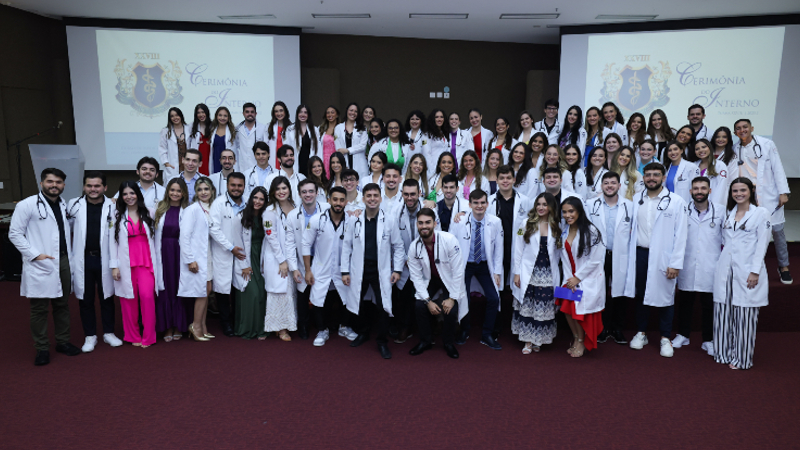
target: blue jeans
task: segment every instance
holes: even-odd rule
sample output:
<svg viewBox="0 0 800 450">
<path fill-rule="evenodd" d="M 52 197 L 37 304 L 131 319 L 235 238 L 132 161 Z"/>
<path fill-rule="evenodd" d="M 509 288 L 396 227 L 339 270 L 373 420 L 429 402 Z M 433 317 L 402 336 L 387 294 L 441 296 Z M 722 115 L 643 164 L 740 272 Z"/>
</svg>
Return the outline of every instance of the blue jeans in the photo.
<svg viewBox="0 0 800 450">
<path fill-rule="evenodd" d="M 487 262 L 478 263 L 467 263 L 465 274 L 465 280 L 467 296 L 469 302 L 471 298 L 469 290 L 471 284 L 472 278 L 476 277 L 483 290 L 487 300 L 485 317 L 482 330 L 482 337 L 488 337 L 492 335 L 499 305 L 499 298 L 496 289 L 493 277 L 489 270 Z M 468 332 L 471 325 L 471 311 L 461 320 L 461 330 Z M 472 309 L 470 304 L 470 310 Z"/>
<path fill-rule="evenodd" d="M 646 286 L 649 258 L 649 249 L 643 248 L 637 246 L 636 251 L 636 299 L 637 305 L 636 318 L 637 332 L 646 332 L 649 324 L 650 310 L 651 307 L 643 304 Z M 659 330 L 662 337 L 670 338 L 674 316 L 674 304 L 666 307 L 656 307 L 659 313 Z"/>
</svg>

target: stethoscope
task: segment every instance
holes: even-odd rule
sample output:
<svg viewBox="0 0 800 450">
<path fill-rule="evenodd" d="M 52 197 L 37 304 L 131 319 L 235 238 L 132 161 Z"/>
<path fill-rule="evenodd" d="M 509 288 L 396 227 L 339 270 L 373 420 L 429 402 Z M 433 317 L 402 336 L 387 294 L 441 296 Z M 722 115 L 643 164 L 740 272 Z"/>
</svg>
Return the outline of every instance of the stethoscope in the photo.
<svg viewBox="0 0 800 450">
<path fill-rule="evenodd" d="M 416 241 L 415 247 L 415 259 L 422 260 L 423 258 L 422 254 L 420 250 L 425 251 L 424 247 L 424 243 L 423 243 L 421 238 Z M 434 260 L 434 264 L 439 264 L 440 262 L 439 256 L 440 252 L 439 247 L 439 241 L 437 240 L 435 244 L 434 255 L 435 259 Z"/>
<path fill-rule="evenodd" d="M 657 206 L 657 210 L 660 211 L 665 211 L 669 206 L 671 202 L 671 194 L 668 190 L 666 196 L 662 197 L 661 198 Z M 647 191 L 643 191 L 640 198 L 639 205 L 643 205 L 644 204 L 644 200 L 643 199 L 646 192 Z M 662 205 L 664 200 L 666 200 L 666 204 Z"/>
<path fill-rule="evenodd" d="M 716 214 L 715 209 L 715 205 L 711 202 L 710 201 L 708 202 L 711 208 L 711 214 L 712 212 L 711 219 L 710 228 L 714 228 L 716 224 L 715 223 L 715 218 Z M 689 216 L 691 215 L 691 208 L 687 208 Z M 697 210 L 694 206 L 694 202 L 691 207 Z M 698 210 L 698 219 L 700 213 Z"/>
<path fill-rule="evenodd" d="M 36 204 L 38 214 L 39 216 L 39 220 L 46 220 L 49 216 L 48 208 L 43 199 L 41 195 L 37 195 L 37 206 Z M 44 208 L 44 214 L 42 214 L 42 208 Z M 41 208 L 40 206 L 41 203 Z"/>
<path fill-rule="evenodd" d="M 325 226 L 329 221 L 333 225 L 332 220 L 330 217 L 330 208 L 326 212 L 321 215 L 319 223 L 318 234 L 324 233 Z M 341 227 L 341 232 L 339 236 L 339 240 L 344 240 L 345 227 L 345 223 L 340 223 Z M 344 222 L 346 218 L 342 217 L 342 222 Z M 324 218 L 325 222 L 322 222 Z"/>
<path fill-rule="evenodd" d="M 593 182 L 592 190 L 596 192 L 597 190 L 597 183 L 601 181 L 602 177 L 608 170 L 603 167 L 602 166 L 600 171 L 596 176 Z M 589 171 L 591 171 L 591 167 L 589 167 Z"/>
<path fill-rule="evenodd" d="M 363 229 L 363 223 L 361 219 L 361 218 L 360 214 L 354 225 L 354 237 L 356 238 L 360 238 L 362 227 Z M 378 215 L 380 218 L 381 222 L 385 222 L 385 217 L 384 212 L 383 210 L 379 210 Z"/>
<path fill-rule="evenodd" d="M 299 226 L 299 220 L 304 213 L 304 208 L 302 204 L 298 209 L 298 211 L 296 217 Z M 317 200 L 316 205 L 316 207 L 314 212 L 311 216 L 315 215 L 318 211 L 321 211 L 321 206 L 319 202 Z"/>
<path fill-rule="evenodd" d="M 152 187 L 154 191 L 154 198 L 157 203 L 159 196 L 157 190 L 158 184 L 154 182 L 153 181 Z M 137 184 L 142 192 L 142 193 L 144 197 L 144 191 L 142 188 L 141 182 L 137 180 Z"/>
<path fill-rule="evenodd" d="M 753 152 L 758 160 L 763 156 L 763 150 L 754 135 L 752 138 L 754 143 Z M 742 145 L 740 142 L 739 146 L 738 165 L 740 166 L 744 164 L 742 157 Z"/>
<path fill-rule="evenodd" d="M 536 123 L 534 129 L 538 132 L 543 132 L 547 134 L 546 124 L 544 120 L 544 119 L 541 121 Z M 556 118 L 554 123 L 553 128 L 556 132 L 560 133 L 561 129 L 559 120 Z"/>
<path fill-rule="evenodd" d="M 67 212 L 66 217 L 68 221 L 76 217 L 80 210 L 80 202 L 86 197 L 83 193 L 70 207 Z M 113 205 L 109 204 L 107 214 L 107 223 L 110 225 L 112 221 L 111 214 L 112 206 Z"/>
<path fill-rule="evenodd" d="M 683 170 L 682 169 L 676 181 L 681 182 L 686 181 L 689 179 L 685 177 L 684 174 L 686 170 L 686 165 Z M 681 163 L 683 160 L 684 159 L 681 159 Z"/>
<path fill-rule="evenodd" d="M 227 183 L 223 183 L 224 180 L 226 182 L 227 178 L 224 177 L 222 171 L 221 171 L 217 173 L 218 177 L 218 181 L 217 186 L 219 186 L 219 192 L 217 193 L 217 197 L 222 196 L 224 193 L 223 194 L 222 189 L 224 186 L 226 190 L 225 194 L 226 192 L 227 194 Z"/>
<path fill-rule="evenodd" d="M 257 126 L 257 121 L 254 120 L 254 125 L 253 130 L 255 137 L 254 143 L 255 142 L 259 142 L 259 141 L 263 140 L 263 135 L 261 140 L 258 138 L 257 131 L 258 127 Z M 243 126 L 246 130 L 245 122 L 247 122 L 243 120 L 236 128 L 238 134 L 238 132 Z"/>
<path fill-rule="evenodd" d="M 456 143 L 456 147 L 461 147 L 463 143 L 464 138 L 462 132 L 459 128 L 456 132 L 457 138 Z M 447 135 L 447 140 L 450 141 L 450 136 L 452 136 L 453 131 L 450 131 Z"/>
<path fill-rule="evenodd" d="M 748 218 L 737 228 L 741 231 L 747 231 L 746 227 L 746 223 L 750 220 Z M 727 225 L 726 224 L 725 228 L 730 229 L 734 229 L 735 232 L 735 219 L 733 225 Z M 727 224 L 730 222 L 730 218 L 731 214 L 727 214 L 729 215 L 726 218 L 725 223 Z"/>
<path fill-rule="evenodd" d="M 515 190 L 514 194 L 515 200 L 519 205 L 518 215 L 525 215 L 526 213 L 519 194 Z M 499 217 L 500 213 L 500 202 L 497 201 L 497 196 L 491 202 L 495 204 L 495 211 L 496 211 L 495 215 Z M 460 203 L 460 198 L 459 200 L 457 196 L 457 199 Z M 495 195 L 500 195 L 499 192 Z"/>
<path fill-rule="evenodd" d="M 403 206 L 402 204 L 400 211 L 399 209 L 398 222 L 400 231 L 404 231 L 408 228 L 405 225 L 402 220 L 404 210 L 407 210 L 407 206 L 403 200 Z M 421 205 L 421 200 L 420 202 L 420 207 Z"/>
<path fill-rule="evenodd" d="M 599 210 L 602 204 L 602 200 L 599 198 L 594 201 L 592 210 L 591 215 L 595 216 L 599 216 Z M 625 216 L 624 221 L 626 222 L 630 222 L 629 211 L 628 213 L 627 204 L 623 202 L 623 206 L 625 210 Z"/>
<path fill-rule="evenodd" d="M 421 141 L 424 133 L 422 132 L 421 128 L 417 130 L 417 134 L 415 138 L 411 139 L 411 132 L 412 130 L 407 133 L 408 136 L 411 141 L 412 144 L 416 144 Z"/>
<path fill-rule="evenodd" d="M 225 219 L 231 219 L 232 215 L 229 208 L 227 207 L 234 208 L 234 203 L 231 199 L 228 192 L 225 193 L 226 198 L 225 209 L 226 213 L 224 216 Z"/>
<path fill-rule="evenodd" d="M 257 185 L 253 179 L 253 178 L 256 174 L 256 171 L 258 166 L 257 165 L 252 168 L 250 173 L 248 176 L 248 185 L 251 190 Z M 270 176 L 273 172 L 272 166 L 267 166 L 268 169 L 267 176 Z"/>
</svg>

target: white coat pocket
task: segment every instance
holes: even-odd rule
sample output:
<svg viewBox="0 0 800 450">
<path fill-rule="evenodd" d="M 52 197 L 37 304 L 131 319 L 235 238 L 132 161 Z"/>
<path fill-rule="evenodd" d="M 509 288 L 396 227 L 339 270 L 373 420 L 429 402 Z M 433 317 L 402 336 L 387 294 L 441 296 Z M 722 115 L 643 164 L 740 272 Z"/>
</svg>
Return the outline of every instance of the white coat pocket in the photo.
<svg viewBox="0 0 800 450">
<path fill-rule="evenodd" d="M 31 270 L 31 277 L 47 276 L 55 271 L 55 260 L 47 258 L 42 260 L 35 260 L 30 262 L 29 266 Z"/>
</svg>

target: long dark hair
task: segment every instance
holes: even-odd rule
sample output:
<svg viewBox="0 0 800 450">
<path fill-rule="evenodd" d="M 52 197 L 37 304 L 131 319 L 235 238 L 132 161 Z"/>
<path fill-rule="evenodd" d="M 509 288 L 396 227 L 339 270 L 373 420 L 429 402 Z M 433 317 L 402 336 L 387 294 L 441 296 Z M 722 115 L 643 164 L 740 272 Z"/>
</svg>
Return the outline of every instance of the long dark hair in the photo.
<svg viewBox="0 0 800 450">
<path fill-rule="evenodd" d="M 211 124 L 212 122 L 210 111 L 207 105 L 200 103 L 195 106 L 194 111 L 192 128 L 191 135 L 193 136 L 197 134 L 199 128 L 199 124 L 203 123 L 204 127 L 204 136 L 207 140 L 210 135 Z M 205 121 L 201 122 L 198 118 L 197 113 L 198 108 L 205 113 L 206 117 Z"/>
<path fill-rule="evenodd" d="M 513 154 L 517 147 L 522 147 L 524 152 L 524 157 L 519 169 L 517 171 L 515 175 L 515 181 L 514 186 L 519 187 L 526 178 L 530 170 L 533 169 L 532 152 L 528 144 L 523 142 L 519 142 L 513 146 L 509 154 L 508 166 L 514 167 Z"/>
<path fill-rule="evenodd" d="M 634 112 L 629 118 L 627 123 L 626 128 L 628 132 L 629 140 L 629 145 L 633 148 L 637 149 L 645 139 L 647 135 L 646 130 L 647 126 L 646 121 L 643 115 L 638 112 Z M 639 118 L 641 121 L 641 125 L 638 131 L 634 135 L 631 129 L 631 125 L 634 119 Z"/>
<path fill-rule="evenodd" d="M 127 216 L 126 214 L 128 206 L 123 199 L 123 190 L 130 187 L 137 196 L 137 212 L 140 218 L 139 225 L 141 230 L 143 222 L 148 227 L 151 237 L 154 235 L 154 222 L 150 215 L 149 211 L 146 206 L 142 193 L 137 183 L 132 181 L 125 181 L 120 184 L 119 191 L 119 198 L 115 205 L 116 206 L 114 232 L 115 241 L 119 243 L 119 230 L 121 221 L 127 223 Z"/>
<path fill-rule="evenodd" d="M 365 128 L 362 111 L 358 104 L 354 102 L 350 102 L 345 109 L 345 116 L 342 123 L 346 123 L 348 119 L 347 112 L 351 106 L 355 106 L 357 110 L 354 129 L 362 132 Z"/>
<path fill-rule="evenodd" d="M 663 153 L 664 159 L 661 161 L 667 171 L 668 171 L 672 163 L 671 159 L 668 156 L 669 151 L 671 146 L 676 145 L 682 150 L 681 144 L 674 140 L 669 142 L 665 145 Z M 681 157 L 683 160 L 683 153 L 681 150 Z"/>
<path fill-rule="evenodd" d="M 591 223 L 586 214 L 581 200 L 575 197 L 569 197 L 562 202 L 562 217 L 563 215 L 563 205 L 569 205 L 575 208 L 579 215 L 576 225 L 580 234 L 577 257 L 581 257 L 585 255 L 589 255 L 592 246 L 596 245 L 601 241 L 602 237 L 600 230 Z"/>
<path fill-rule="evenodd" d="M 166 128 L 167 128 L 167 138 L 170 138 L 172 133 L 173 127 L 172 123 L 169 116 L 173 111 L 181 118 L 181 123 L 185 126 L 186 124 L 184 116 L 181 110 L 177 107 L 171 107 L 168 111 L 168 120 Z M 185 135 L 185 129 L 184 132 Z"/>
<path fill-rule="evenodd" d="M 606 151 L 603 147 L 598 146 L 592 149 L 587 156 L 587 165 L 585 173 L 586 180 L 587 186 L 594 185 L 595 180 L 593 178 L 593 166 L 591 160 L 593 156 L 596 151 L 601 151 L 604 153 L 605 161 L 602 167 L 608 168 L 608 155 Z"/>
<path fill-rule="evenodd" d="M 684 128 L 691 130 L 691 136 L 689 140 L 686 144 L 679 144 L 684 151 L 685 157 L 688 161 L 693 162 L 698 161 L 694 151 L 694 145 L 696 141 L 696 133 L 693 127 L 687 124 L 681 127 L 676 134 L 676 140 L 677 142 L 677 137 Z"/>
<path fill-rule="evenodd" d="M 399 134 L 398 138 L 401 145 L 409 145 L 410 141 L 407 134 L 403 124 L 401 123 L 399 119 L 390 119 L 386 124 L 384 128 L 388 137 L 388 128 L 389 124 L 393 123 L 397 123 L 399 130 Z"/>
<path fill-rule="evenodd" d="M 675 136 L 668 122 L 667 117 L 663 110 L 657 109 L 651 112 L 648 120 L 646 133 L 651 137 L 654 141 L 658 139 L 657 133 L 655 128 L 652 124 L 654 115 L 659 115 L 662 121 L 662 125 L 660 131 L 662 135 L 664 140 L 661 142 L 674 140 Z"/>
<path fill-rule="evenodd" d="M 572 175 L 573 191 L 576 191 L 576 175 L 578 171 L 582 166 L 582 158 L 581 151 L 580 147 L 576 144 L 570 144 L 565 147 L 563 151 L 566 156 L 568 150 L 573 149 L 577 152 L 578 156 L 578 160 L 573 164 L 566 163 L 569 171 Z M 633 162 L 635 166 L 635 159 Z"/>
<path fill-rule="evenodd" d="M 256 186 L 251 193 L 247 204 L 242 212 L 241 222 L 243 227 L 250 230 L 254 225 L 260 225 L 261 221 L 262 215 L 267 206 L 267 202 L 268 194 L 266 190 L 263 186 Z M 253 205 L 253 200 L 256 193 L 261 193 L 264 197 L 264 203 L 261 209 L 256 210 Z"/>
<path fill-rule="evenodd" d="M 368 139 L 367 137 L 367 146 L 370 147 L 388 136 L 386 126 L 380 118 L 374 117 L 367 128 Z M 373 122 L 377 122 L 380 127 L 380 131 L 377 136 L 373 136 L 370 130 Z"/>
<path fill-rule="evenodd" d="M 502 144 L 503 148 L 508 149 L 506 150 L 511 150 L 512 139 L 509 121 L 506 117 L 502 116 L 495 119 L 495 126 L 493 131 L 492 129 L 493 139 L 495 140 L 495 144 L 497 144 L 498 133 L 497 132 L 497 122 L 501 120 L 506 124 L 506 131 L 504 141 Z"/>
<path fill-rule="evenodd" d="M 334 159 L 338 160 L 341 166 L 341 170 L 340 173 L 347 168 L 346 160 L 343 154 L 339 152 L 334 152 L 330 157 L 329 161 L 330 175 L 330 179 L 326 191 L 333 187 L 336 177 L 333 171 L 332 167 L 332 163 Z"/>
<path fill-rule="evenodd" d="M 570 127 L 563 127 L 558 139 L 559 145 L 569 134 L 569 144 L 576 144 L 578 138 L 580 134 L 580 129 L 583 125 L 583 115 L 582 110 L 578 105 L 574 105 L 569 108 L 565 117 L 564 124 L 569 124 L 567 119 L 571 111 L 576 110 L 578 118 L 574 125 Z"/>
<path fill-rule="evenodd" d="M 736 156 L 733 150 L 733 143 L 731 130 L 727 127 L 722 126 L 717 129 L 714 133 L 711 140 L 712 155 L 716 149 L 716 141 L 717 135 L 721 132 L 725 134 L 727 139 L 727 143 L 723 153 L 722 160 L 727 166 Z"/>
<path fill-rule="evenodd" d="M 279 201 L 275 195 L 277 189 L 281 184 L 285 184 L 287 186 L 289 193 L 288 201 L 294 205 L 292 194 L 292 189 L 291 184 L 287 178 L 283 176 L 276 176 L 272 181 L 269 189 L 267 205 L 265 206 L 270 207 L 275 206 L 279 211 L 280 209 Z"/>
<path fill-rule="evenodd" d="M 418 110 L 412 110 L 408 115 L 405 124 L 404 124 L 407 131 L 411 131 L 410 119 L 416 115 L 420 120 L 420 132 L 426 132 L 427 125 L 426 121 L 426 117 L 422 111 Z"/>
<path fill-rule="evenodd" d="M 739 177 L 731 181 L 729 186 L 727 208 L 728 211 L 732 211 L 736 206 L 736 202 L 733 197 L 732 192 L 732 188 L 734 184 L 740 183 L 745 184 L 748 188 L 750 192 L 750 198 L 749 200 L 752 205 L 758 206 L 757 198 L 756 193 L 756 188 L 750 179 L 743 177 Z"/>
<path fill-rule="evenodd" d="M 285 117 L 281 120 L 279 125 L 282 129 L 281 132 L 282 138 L 285 137 L 286 129 L 291 125 L 290 114 L 288 109 L 285 103 L 281 101 L 276 101 L 273 105 L 270 112 L 271 116 L 271 120 L 268 126 L 268 139 L 272 139 L 275 137 L 273 129 L 274 125 L 279 122 L 275 115 L 274 111 L 276 106 L 282 106 L 285 112 Z"/>
<path fill-rule="evenodd" d="M 308 163 L 308 174 L 307 178 L 314 182 L 317 187 L 327 191 L 329 181 L 325 172 L 325 168 L 323 160 L 317 156 L 310 156 Z M 316 177 L 312 172 L 312 168 L 315 162 L 319 162 L 322 168 L 322 172 L 321 177 Z"/>
<path fill-rule="evenodd" d="M 601 118 L 603 118 L 605 124 L 605 119 L 603 113 L 602 115 L 602 110 L 609 106 L 612 106 L 615 110 L 616 114 L 615 115 L 615 121 L 623 125 L 625 124 L 624 117 L 621 112 L 620 110 L 614 102 L 608 102 L 604 103 L 601 109 Z"/>
<path fill-rule="evenodd" d="M 433 109 L 427 119 L 427 127 L 426 131 L 431 138 L 436 138 L 445 139 L 445 134 L 442 128 L 438 127 L 435 122 L 435 117 L 436 113 L 441 112 L 443 116 L 444 120 L 442 127 L 446 127 L 447 117 L 445 113 L 442 109 L 435 108 L 437 109 Z"/>
<path fill-rule="evenodd" d="M 440 165 L 443 158 L 448 157 L 453 161 L 453 169 L 450 174 L 457 176 L 458 172 L 458 164 L 457 162 L 450 152 L 442 152 L 439 157 L 436 164 L 435 173 L 441 175 Z"/>
<path fill-rule="evenodd" d="M 318 143 L 316 129 L 313 122 L 311 111 L 305 104 L 300 104 L 296 109 L 296 115 L 295 113 L 296 120 L 294 124 L 295 130 L 295 148 L 300 150 L 301 146 L 302 137 L 299 132 L 300 128 L 300 123 L 297 119 L 301 110 L 305 108 L 307 116 L 306 126 L 309 134 L 313 153 L 317 153 Z"/>
</svg>

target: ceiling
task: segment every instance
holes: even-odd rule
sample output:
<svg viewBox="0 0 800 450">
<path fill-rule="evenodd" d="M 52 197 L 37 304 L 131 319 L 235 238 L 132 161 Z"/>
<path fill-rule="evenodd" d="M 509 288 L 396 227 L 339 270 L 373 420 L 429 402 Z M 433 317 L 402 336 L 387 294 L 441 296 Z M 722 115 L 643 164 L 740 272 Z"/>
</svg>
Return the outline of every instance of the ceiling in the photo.
<svg viewBox="0 0 800 450">
<path fill-rule="evenodd" d="M 2 4 L 44 15 L 58 18 L 67 16 L 114 19 L 159 20 L 302 27 L 304 33 L 318 33 L 484 41 L 557 44 L 559 35 L 558 26 L 606 24 L 631 20 L 596 20 L 597 15 L 658 15 L 654 21 L 714 17 L 784 14 L 800 12 L 800 3 L 796 0 L 772 0 L 765 2 L 734 0 L 676 0 L 668 1 L 616 0 L 612 2 L 589 0 L 557 1 L 465 0 L 432 2 L 428 0 L 381 1 L 349 0 L 225 0 L 135 0 L 131 1 L 107 0 L 0 0 Z M 468 14 L 468 19 L 410 19 L 412 13 L 449 13 Z M 560 14 L 557 19 L 521 19 L 499 20 L 500 14 L 523 14 Z M 344 14 L 370 14 L 369 19 L 349 19 L 313 18 L 311 14 Z M 272 14 L 274 19 L 250 19 L 220 20 L 219 16 Z"/>
</svg>

